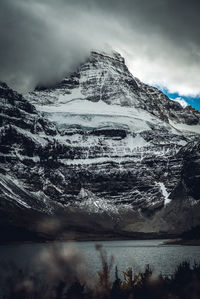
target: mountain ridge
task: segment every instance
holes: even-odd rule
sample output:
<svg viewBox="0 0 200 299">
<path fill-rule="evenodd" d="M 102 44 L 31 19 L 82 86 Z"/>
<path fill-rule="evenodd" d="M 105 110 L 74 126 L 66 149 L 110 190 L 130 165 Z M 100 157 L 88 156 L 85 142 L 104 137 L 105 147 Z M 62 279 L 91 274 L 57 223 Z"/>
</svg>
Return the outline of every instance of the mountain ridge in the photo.
<svg viewBox="0 0 200 299">
<path fill-rule="evenodd" d="M 121 55 L 116 53 L 114 57 L 93 52 L 87 61 L 74 73 L 64 79 L 53 88 L 38 88 L 24 97 L 11 90 L 4 84 L 0 84 L 1 110 L 1 152 L 1 181 L 0 185 L 1 195 L 1 214 L 9 216 L 14 226 L 18 222 L 14 214 L 16 205 L 26 211 L 26 206 L 35 201 L 36 206 L 32 205 L 38 214 L 62 219 L 63 232 L 71 227 L 82 229 L 86 228 L 100 230 L 148 233 L 164 233 L 168 234 L 179 233 L 199 224 L 199 156 L 200 113 L 191 107 L 183 109 L 178 103 L 172 101 L 160 91 L 141 82 L 129 72 Z M 30 225 L 27 218 L 25 222 L 32 230 L 41 231 Z M 12 203 L 12 211 L 8 211 L 10 203 Z M 189 217 L 189 222 L 184 221 Z"/>
</svg>

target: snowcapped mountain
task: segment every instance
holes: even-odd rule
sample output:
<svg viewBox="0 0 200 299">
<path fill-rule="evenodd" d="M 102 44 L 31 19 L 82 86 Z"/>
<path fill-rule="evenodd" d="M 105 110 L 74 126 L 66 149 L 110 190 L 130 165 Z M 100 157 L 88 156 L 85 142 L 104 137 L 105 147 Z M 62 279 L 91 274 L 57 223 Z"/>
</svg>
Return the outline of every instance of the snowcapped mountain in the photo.
<svg viewBox="0 0 200 299">
<path fill-rule="evenodd" d="M 114 116 L 114 127 L 118 124 L 128 127 L 135 132 L 139 130 L 149 129 L 148 123 L 155 125 L 162 120 L 173 125 L 178 128 L 198 132 L 200 128 L 199 113 L 190 106 L 184 109 L 176 102 L 168 100 L 170 99 L 156 88 L 143 84 L 129 72 L 121 55 L 114 52 L 112 56 L 102 53 L 92 52 L 87 62 L 83 64 L 77 72 L 66 78 L 54 88 L 39 90 L 31 94 L 29 98 L 33 104 L 36 104 L 39 110 L 47 113 L 49 118 L 61 126 L 65 124 L 67 127 L 73 124 L 78 124 L 96 128 L 107 126 L 107 122 L 112 124 Z M 67 125 L 64 119 L 65 117 L 65 112 L 72 119 L 68 120 Z M 85 117 L 90 114 L 93 119 Z M 145 120 L 141 124 L 138 119 Z M 76 115 L 80 119 L 73 119 Z M 138 125 L 134 126 L 138 121 Z"/>
<path fill-rule="evenodd" d="M 95 227 L 114 230 L 137 232 L 179 232 L 200 223 L 199 212 L 200 205 L 199 196 L 200 155 L 199 153 L 200 113 L 188 105 L 184 110 L 179 103 L 172 101 L 159 90 L 141 82 L 130 73 L 121 55 L 115 52 L 111 54 L 92 52 L 90 57 L 75 73 L 71 74 L 56 85 L 48 88 L 41 87 L 23 97 L 10 89 L 4 84 L 0 84 L 1 110 L 1 176 L 0 180 L 1 200 L 4 204 L 1 210 L 4 214 L 10 204 L 25 210 L 30 209 L 49 215 L 67 215 L 71 226 L 88 227 L 95 224 Z M 189 221 L 184 220 L 189 216 Z"/>
</svg>

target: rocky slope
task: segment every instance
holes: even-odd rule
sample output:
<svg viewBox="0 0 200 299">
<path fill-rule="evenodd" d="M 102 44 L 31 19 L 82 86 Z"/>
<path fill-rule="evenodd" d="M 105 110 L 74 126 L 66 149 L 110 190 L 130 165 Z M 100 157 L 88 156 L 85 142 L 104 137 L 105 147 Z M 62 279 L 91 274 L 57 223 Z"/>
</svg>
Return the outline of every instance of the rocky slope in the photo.
<svg viewBox="0 0 200 299">
<path fill-rule="evenodd" d="M 12 214 L 10 222 L 16 223 L 15 208 L 23 210 L 25 219 L 28 210 L 38 214 L 33 219 L 43 216 L 50 217 L 64 227 L 62 231 L 76 230 L 99 231 L 157 232 L 175 233 L 183 231 L 200 222 L 199 210 L 200 206 L 199 189 L 200 162 L 199 151 L 200 113 L 191 107 L 182 108 L 178 103 L 172 101 L 158 89 L 143 84 L 129 72 L 122 57 L 117 53 L 108 54 L 92 52 L 87 61 L 74 73 L 65 78 L 55 86 L 47 88 L 38 88 L 24 98 L 2 83 L 0 87 L 1 107 L 1 148 L 1 175 L 0 180 L 1 212 L 4 216 Z"/>
</svg>

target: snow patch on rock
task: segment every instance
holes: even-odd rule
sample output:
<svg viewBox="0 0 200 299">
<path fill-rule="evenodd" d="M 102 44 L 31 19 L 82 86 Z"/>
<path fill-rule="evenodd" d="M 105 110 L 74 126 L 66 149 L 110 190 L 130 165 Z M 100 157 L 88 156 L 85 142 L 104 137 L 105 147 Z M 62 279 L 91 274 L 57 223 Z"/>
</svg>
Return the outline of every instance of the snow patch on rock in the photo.
<svg viewBox="0 0 200 299">
<path fill-rule="evenodd" d="M 164 198 L 164 205 L 166 205 L 170 203 L 171 201 L 171 199 L 169 197 L 170 195 L 167 190 L 164 184 L 165 183 L 159 182 L 158 183 L 158 184 L 160 187 L 162 194 Z"/>
</svg>

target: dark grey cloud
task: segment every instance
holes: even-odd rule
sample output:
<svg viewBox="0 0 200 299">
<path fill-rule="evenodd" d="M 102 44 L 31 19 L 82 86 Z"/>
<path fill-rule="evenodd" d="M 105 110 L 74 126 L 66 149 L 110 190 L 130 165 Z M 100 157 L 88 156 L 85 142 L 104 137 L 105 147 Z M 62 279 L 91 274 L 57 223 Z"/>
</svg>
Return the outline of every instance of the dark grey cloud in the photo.
<svg viewBox="0 0 200 299">
<path fill-rule="evenodd" d="M 189 94 L 194 95 L 200 94 L 200 37 L 199 33 L 200 23 L 199 13 L 200 9 L 200 2 L 196 0 L 122 0 L 56 0 L 0 0 L 0 80 L 5 81 L 13 87 L 21 91 L 32 89 L 39 83 L 46 84 L 60 79 L 66 73 L 74 70 L 78 64 L 84 60 L 92 49 L 103 49 L 111 47 L 121 52 L 125 57 L 129 67 L 134 75 L 148 83 L 166 86 L 172 91 L 177 91 L 181 94 L 185 95 Z"/>
</svg>

